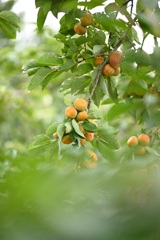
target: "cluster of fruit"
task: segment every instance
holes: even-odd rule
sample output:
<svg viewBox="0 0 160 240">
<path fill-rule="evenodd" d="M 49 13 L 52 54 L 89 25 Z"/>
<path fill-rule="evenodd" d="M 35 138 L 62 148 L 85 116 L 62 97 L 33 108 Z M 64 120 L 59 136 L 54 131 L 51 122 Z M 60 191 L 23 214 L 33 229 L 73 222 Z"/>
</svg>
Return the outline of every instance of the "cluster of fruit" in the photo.
<svg viewBox="0 0 160 240">
<path fill-rule="evenodd" d="M 120 63 L 122 59 L 122 56 L 123 58 L 122 52 L 121 52 L 117 50 L 113 50 L 115 51 L 111 51 L 109 55 L 109 63 L 108 63 L 103 67 L 102 72 L 105 77 L 108 77 L 114 75 L 112 76 L 117 76 L 120 72 Z M 104 57 L 102 55 L 98 55 L 100 56 L 95 57 L 93 62 L 94 66 L 97 66 L 103 63 L 104 61 Z"/>
<path fill-rule="evenodd" d="M 114 51 L 111 51 L 109 55 L 109 63 L 108 63 L 103 67 L 102 72 L 105 77 L 116 76 L 120 73 L 120 63 L 122 59 L 123 55 L 121 54 L 123 53 L 117 50 Z"/>
<path fill-rule="evenodd" d="M 74 28 L 75 33 L 79 35 L 84 35 L 86 33 L 87 29 L 86 27 L 93 24 L 93 17 L 91 13 L 87 12 L 86 13 L 83 17 L 80 18 L 80 22 L 75 25 Z"/>
<path fill-rule="evenodd" d="M 145 154 L 146 151 L 145 146 L 149 145 L 150 141 L 150 137 L 146 134 L 143 133 L 141 134 L 137 137 L 136 136 L 132 136 L 128 139 L 127 144 L 129 147 L 134 148 L 135 148 L 135 153 L 142 155 Z"/>
<path fill-rule="evenodd" d="M 63 130 L 63 135 L 59 138 L 60 136 L 57 129 L 57 132 L 53 133 L 53 135 L 55 139 L 60 139 L 60 140 L 63 144 L 71 144 L 71 143 L 82 146 L 87 142 L 91 142 L 94 138 L 95 137 L 94 133 L 97 129 L 97 125 L 95 121 L 91 119 L 88 119 L 87 105 L 87 101 L 85 99 L 81 98 L 77 98 L 74 102 L 72 106 L 67 107 L 65 110 L 65 118 L 66 116 L 65 122 L 65 126 L 68 126 Z M 96 154 L 91 150 L 87 149 L 86 153 L 87 157 L 88 158 L 83 161 L 82 165 L 88 168 L 94 168 L 98 159 Z"/>
</svg>

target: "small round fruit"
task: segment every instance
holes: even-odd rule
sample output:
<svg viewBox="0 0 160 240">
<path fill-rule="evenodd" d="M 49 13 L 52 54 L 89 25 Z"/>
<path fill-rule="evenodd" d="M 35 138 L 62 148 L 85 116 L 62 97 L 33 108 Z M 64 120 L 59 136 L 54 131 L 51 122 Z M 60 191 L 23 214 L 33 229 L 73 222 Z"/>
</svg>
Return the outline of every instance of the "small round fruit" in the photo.
<svg viewBox="0 0 160 240">
<path fill-rule="evenodd" d="M 128 139 L 127 144 L 128 146 L 132 148 L 133 147 L 137 146 L 138 144 L 138 138 L 136 136 L 132 136 Z"/>
<path fill-rule="evenodd" d="M 102 71 L 103 75 L 107 77 L 112 76 L 113 75 L 115 71 L 113 67 L 109 64 L 107 64 L 103 67 Z"/>
<path fill-rule="evenodd" d="M 100 56 L 96 56 L 98 57 L 95 57 L 93 62 L 94 66 L 97 66 L 103 63 L 104 59 L 104 57 Z"/>
<path fill-rule="evenodd" d="M 74 27 L 74 30 L 76 34 L 80 35 L 84 35 L 86 32 L 86 27 L 82 26 L 81 23 L 77 23 Z"/>
<path fill-rule="evenodd" d="M 87 132 L 84 134 L 86 139 L 86 141 L 92 141 L 94 138 L 94 133 L 90 132 L 85 131 Z"/>
<path fill-rule="evenodd" d="M 58 137 L 58 133 L 56 131 L 54 134 L 53 132 L 53 137 L 56 139 L 60 138 Z"/>
<path fill-rule="evenodd" d="M 68 135 L 64 135 L 62 138 L 62 143 L 67 144 L 71 144 L 73 142 L 72 138 Z"/>
<path fill-rule="evenodd" d="M 86 143 L 86 139 L 82 138 L 80 138 L 80 144 L 83 145 Z"/>
<path fill-rule="evenodd" d="M 91 150 L 89 148 L 88 151 L 89 155 L 92 160 L 97 161 L 98 159 L 97 155 Z"/>
<path fill-rule="evenodd" d="M 138 140 L 141 145 L 145 146 L 149 145 L 150 141 L 150 139 L 148 135 L 146 134 L 141 134 L 138 136 Z"/>
<path fill-rule="evenodd" d="M 88 117 L 88 113 L 86 111 L 82 111 L 78 113 L 76 118 L 78 122 L 79 121 L 83 121 Z"/>
<path fill-rule="evenodd" d="M 116 68 L 118 69 L 115 69 L 113 76 L 115 76 L 119 75 L 120 71 L 120 67 Z"/>
<path fill-rule="evenodd" d="M 77 111 L 75 107 L 74 106 L 70 106 L 66 108 L 65 111 L 65 116 L 69 118 L 75 118 L 77 115 Z"/>
<path fill-rule="evenodd" d="M 139 146 L 136 150 L 136 154 L 140 155 L 144 155 L 146 152 L 146 151 L 145 147 L 141 146 Z"/>
<path fill-rule="evenodd" d="M 85 16 L 84 14 L 84 16 L 80 18 L 80 21 L 83 27 L 84 26 L 85 27 L 93 24 L 93 17 L 91 13 L 87 12 Z"/>
<path fill-rule="evenodd" d="M 114 51 L 110 52 L 109 57 L 109 62 L 111 66 L 115 69 L 117 69 L 118 68 L 123 56 L 122 54 L 123 53 L 117 50 Z"/>
<path fill-rule="evenodd" d="M 81 98 L 77 98 L 74 102 L 74 107 L 79 111 L 84 111 L 87 107 L 87 103 L 85 99 Z"/>
</svg>

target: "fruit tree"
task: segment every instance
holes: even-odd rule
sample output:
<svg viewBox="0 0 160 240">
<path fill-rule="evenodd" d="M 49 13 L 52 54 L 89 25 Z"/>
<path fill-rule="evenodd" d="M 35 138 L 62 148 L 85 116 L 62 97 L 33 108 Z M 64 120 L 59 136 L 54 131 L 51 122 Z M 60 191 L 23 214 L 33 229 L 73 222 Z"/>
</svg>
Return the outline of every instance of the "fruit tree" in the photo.
<svg viewBox="0 0 160 240">
<path fill-rule="evenodd" d="M 159 206 L 160 198 L 159 190 L 160 174 L 160 73 L 160 1 L 156 0 L 44 0 L 27 1 L 26 6 L 31 2 L 35 2 L 36 17 L 34 45 L 25 48 L 15 39 L 22 23 L 23 14 L 19 17 L 12 11 L 12 7 L 16 1 L 1 1 L 0 2 L 0 50 L 1 54 L 0 67 L 0 120 L 1 126 L 0 133 L 0 240 L 22 240 L 26 239 L 41 240 L 98 240 L 116 240 L 160 240 L 160 210 Z M 53 17 L 52 29 L 45 27 L 49 13 Z M 55 18 L 59 24 L 59 30 L 54 32 Z M 28 35 L 21 40 L 30 43 L 27 39 Z"/>
<path fill-rule="evenodd" d="M 43 90 L 50 84 L 54 84 L 55 79 L 62 75 L 62 80 L 59 86 L 59 92 L 64 93 L 64 101 L 67 106 L 64 112 L 64 118 L 59 122 L 52 122 L 45 134 L 37 135 L 28 149 L 35 149 L 41 147 L 47 147 L 47 145 L 54 149 L 58 149 L 59 157 L 63 155 L 64 144 L 70 144 L 72 148 L 68 147 L 68 151 L 76 150 L 80 152 L 80 160 L 78 160 L 78 168 L 84 167 L 84 162 L 88 151 L 95 151 L 99 159 L 101 159 L 109 161 L 109 152 L 119 153 L 117 159 L 121 160 L 135 154 L 132 147 L 140 144 L 145 146 L 145 151 L 141 151 L 146 155 L 151 154 L 159 155 L 159 114 L 160 98 L 159 79 L 160 71 L 158 58 L 159 52 L 159 48 L 158 44 L 160 35 L 159 28 L 159 1 L 135 1 L 131 0 L 127 1 L 120 0 L 112 1 L 81 1 L 73 0 L 72 3 L 65 1 L 61 1 L 57 4 L 52 1 L 35 1 L 38 11 L 37 24 L 39 31 L 42 31 L 49 10 L 56 18 L 60 12 L 64 14 L 60 20 L 60 28 L 58 33 L 54 35 L 55 39 L 63 44 L 62 50 L 60 55 L 56 55 L 51 51 L 44 54 L 36 61 L 29 62 L 25 65 L 24 70 L 30 77 L 29 90 L 33 92 L 36 87 L 41 86 Z M 148 51 L 145 47 L 145 43 L 150 44 L 148 38 L 152 39 L 153 47 Z M 101 6 L 102 11 L 95 11 L 96 6 Z M 92 119 L 96 124 L 90 121 Z M 57 137 L 52 137 L 56 134 Z"/>
</svg>

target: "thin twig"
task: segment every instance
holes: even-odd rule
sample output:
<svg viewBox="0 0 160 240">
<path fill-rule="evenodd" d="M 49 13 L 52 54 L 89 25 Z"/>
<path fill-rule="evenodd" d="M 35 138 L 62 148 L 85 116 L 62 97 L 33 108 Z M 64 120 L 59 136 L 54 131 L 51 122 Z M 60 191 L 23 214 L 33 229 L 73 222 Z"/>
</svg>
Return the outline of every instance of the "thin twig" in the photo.
<svg viewBox="0 0 160 240">
<path fill-rule="evenodd" d="M 157 37 L 154 36 L 154 41 L 155 47 L 158 47 L 158 42 Z"/>
<path fill-rule="evenodd" d="M 129 27 L 124 35 L 117 44 L 114 49 L 115 50 L 117 50 L 121 45 L 127 37 L 128 34 L 132 26 L 131 24 L 130 27 Z"/>
<path fill-rule="evenodd" d="M 133 1 L 134 0 L 131 0 L 131 16 L 133 12 L 133 5 L 134 7 Z"/>
<path fill-rule="evenodd" d="M 88 100 L 88 106 L 87 104 L 88 111 L 90 109 L 90 105 L 91 105 L 92 98 L 96 89 L 98 83 L 101 77 L 103 67 L 106 65 L 109 60 L 108 57 L 101 65 L 98 71 L 95 82 L 89 97 Z"/>
</svg>

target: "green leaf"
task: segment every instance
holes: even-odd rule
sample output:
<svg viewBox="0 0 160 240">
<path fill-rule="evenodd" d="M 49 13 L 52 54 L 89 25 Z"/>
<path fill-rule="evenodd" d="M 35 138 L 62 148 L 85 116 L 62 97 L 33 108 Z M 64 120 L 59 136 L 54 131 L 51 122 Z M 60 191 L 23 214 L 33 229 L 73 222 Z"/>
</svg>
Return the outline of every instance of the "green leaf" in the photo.
<svg viewBox="0 0 160 240">
<path fill-rule="evenodd" d="M 91 41 L 92 45 L 101 45 L 105 46 L 106 34 L 102 31 L 97 31 L 93 32 L 93 30 L 91 36 L 89 39 Z"/>
<path fill-rule="evenodd" d="M 97 140 L 97 142 L 96 140 L 98 150 L 104 158 L 105 159 L 109 161 L 110 160 L 114 161 L 112 162 L 114 163 L 116 159 L 116 157 L 112 149 L 108 148 L 108 146 L 106 146 L 106 144 L 102 142 Z"/>
<path fill-rule="evenodd" d="M 119 19 L 112 18 L 108 16 L 106 15 L 108 14 L 102 13 L 96 13 L 95 15 L 94 13 L 94 18 L 96 22 L 102 26 L 106 31 L 111 32 L 113 33 L 118 31 L 119 32 L 121 30 L 125 31 L 127 27 L 125 22 L 123 20 Z"/>
<path fill-rule="evenodd" d="M 59 12 L 63 12 L 67 13 L 73 9 L 76 9 L 77 7 L 77 1 L 73 0 L 65 1 L 67 0 L 62 0 L 56 1 L 58 0 L 52 0 L 52 5 L 51 10 L 54 16 L 57 17 L 57 16 Z"/>
<path fill-rule="evenodd" d="M 37 16 L 37 22 L 38 30 L 41 31 L 44 25 L 48 12 L 51 10 L 52 0 L 46 0 L 41 6 L 39 9 Z"/>
<path fill-rule="evenodd" d="M 72 123 L 70 122 L 65 122 L 64 126 L 65 124 L 65 133 L 70 133 L 73 129 Z"/>
<path fill-rule="evenodd" d="M 78 75 L 80 75 L 91 72 L 93 69 L 93 68 L 92 64 L 86 63 L 82 64 L 80 64 L 77 69 L 78 73 Z"/>
<path fill-rule="evenodd" d="M 37 22 L 38 30 L 41 31 L 44 25 L 47 15 L 48 14 L 45 14 L 43 9 L 44 8 L 40 7 L 37 15 Z"/>
<path fill-rule="evenodd" d="M 73 60 L 69 59 L 68 58 L 62 66 L 61 65 L 61 70 L 66 71 L 70 70 L 72 67 L 76 65 L 76 64 Z"/>
<path fill-rule="evenodd" d="M 96 88 L 96 92 L 95 90 L 94 94 L 92 98 L 96 106 L 99 107 L 102 99 L 103 99 L 104 95 L 104 93 L 99 85 L 99 83 Z"/>
<path fill-rule="evenodd" d="M 84 6 L 88 8 L 89 9 L 91 9 L 103 4 L 106 0 L 95 0 L 97 1 L 92 1 L 88 2 L 84 1 L 85 2 L 79 2 L 78 5 L 80 6 Z"/>
<path fill-rule="evenodd" d="M 45 66 L 57 66 L 62 64 L 63 62 L 63 60 L 56 55 L 52 53 L 48 53 L 42 56 L 38 59 L 37 63 Z"/>
<path fill-rule="evenodd" d="M 136 12 L 137 10 L 137 15 L 140 27 L 141 27 L 144 32 L 147 32 L 155 36 L 156 37 L 160 37 L 160 10 L 157 6 L 157 5 L 159 1 L 157 0 L 152 1 L 146 0 L 147 1 L 142 0 L 138 0 L 137 3 L 137 7 Z"/>
<path fill-rule="evenodd" d="M 91 132 L 95 132 L 97 130 L 97 126 L 89 121 L 87 120 L 86 120 L 81 124 L 83 128 L 87 131 Z"/>
<path fill-rule="evenodd" d="M 58 152 L 59 148 L 58 141 L 55 140 L 51 142 L 45 147 L 45 157 L 47 161 L 53 159 L 53 160 L 57 160 L 58 156 Z"/>
<path fill-rule="evenodd" d="M 76 77 L 71 80 L 71 86 L 70 84 L 71 88 L 71 93 L 74 94 L 83 93 L 85 88 L 89 86 L 91 82 L 91 77 L 89 76 L 83 75 L 85 76 L 80 76 Z"/>
<path fill-rule="evenodd" d="M 98 141 L 102 142 L 108 147 L 114 149 L 118 149 L 119 147 L 119 145 L 117 141 L 116 136 L 112 133 L 111 133 L 104 128 L 99 128 L 98 127 L 96 136 Z"/>
<path fill-rule="evenodd" d="M 22 70 L 28 74 L 28 76 L 34 75 L 38 70 L 41 66 L 40 64 L 36 64 L 38 63 L 34 60 L 31 60 L 26 63 L 28 64 L 23 65 Z"/>
<path fill-rule="evenodd" d="M 43 0 L 35 0 L 35 5 L 37 9 L 39 7 L 42 6 L 43 2 Z"/>
<path fill-rule="evenodd" d="M 38 70 L 35 74 L 31 80 L 30 84 L 29 84 L 28 88 L 30 91 L 37 87 L 37 86 L 42 85 L 42 88 L 44 88 L 53 77 L 56 73 L 56 71 L 50 70 L 52 69 L 48 67 L 44 67 L 39 69 Z"/>
<path fill-rule="evenodd" d="M 10 11 L 3 11 L 1 12 L 0 13 L 0 28 L 3 32 L 8 38 L 12 39 L 16 38 L 16 31 L 20 29 L 20 20 L 18 16 L 14 13 Z"/>
<path fill-rule="evenodd" d="M 60 123 L 57 128 L 57 132 L 60 142 L 65 132 L 65 125 L 62 123 Z"/>
<path fill-rule="evenodd" d="M 29 150 L 31 150 L 43 147 L 49 144 L 50 144 L 51 140 L 52 141 L 50 137 L 49 137 L 44 134 L 40 134 L 40 135 L 35 136 L 33 141 L 29 146 Z"/>
<path fill-rule="evenodd" d="M 116 2 L 115 3 L 111 3 L 106 6 L 105 9 L 106 14 L 112 17 L 113 19 L 113 17 L 116 18 L 116 17 L 118 6 Z"/>
<path fill-rule="evenodd" d="M 147 151 L 148 152 L 153 155 L 156 156 L 160 157 L 160 155 L 157 151 L 152 148 L 148 146 L 145 147 Z"/>
<path fill-rule="evenodd" d="M 85 137 L 81 130 L 80 129 L 78 124 L 75 119 L 72 119 L 72 125 L 76 133 L 83 138 L 85 138 Z"/>
<path fill-rule="evenodd" d="M 58 122 L 54 122 L 47 128 L 46 133 L 46 135 L 48 135 L 52 134 L 57 131 L 57 127 L 59 123 Z"/>
<path fill-rule="evenodd" d="M 116 118 L 120 115 L 126 112 L 131 108 L 130 103 L 123 102 L 115 105 L 112 106 L 114 107 L 111 107 L 107 114 L 107 120 L 109 120 L 109 121 Z"/>
</svg>

